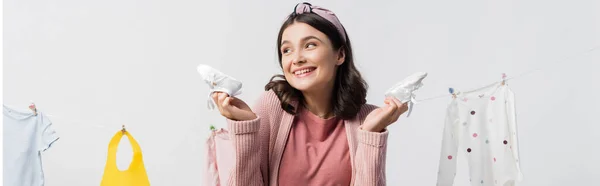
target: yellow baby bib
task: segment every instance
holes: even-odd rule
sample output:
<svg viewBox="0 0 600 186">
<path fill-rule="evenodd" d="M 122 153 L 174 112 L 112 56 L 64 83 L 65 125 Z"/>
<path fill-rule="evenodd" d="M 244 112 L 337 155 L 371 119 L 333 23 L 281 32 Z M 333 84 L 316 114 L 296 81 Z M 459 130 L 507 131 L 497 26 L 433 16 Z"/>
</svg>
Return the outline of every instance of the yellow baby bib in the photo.
<svg viewBox="0 0 600 186">
<path fill-rule="evenodd" d="M 103 177 L 101 182 L 101 186 L 148 186 L 150 185 L 144 165 L 140 146 L 134 138 L 126 131 L 118 131 L 111 140 L 109 144 L 108 153 L 108 157 L 106 163 Z M 133 152 L 133 157 L 128 169 L 124 171 L 118 170 L 116 162 L 116 156 L 117 148 L 121 139 L 123 135 L 127 136 L 132 146 Z"/>
</svg>

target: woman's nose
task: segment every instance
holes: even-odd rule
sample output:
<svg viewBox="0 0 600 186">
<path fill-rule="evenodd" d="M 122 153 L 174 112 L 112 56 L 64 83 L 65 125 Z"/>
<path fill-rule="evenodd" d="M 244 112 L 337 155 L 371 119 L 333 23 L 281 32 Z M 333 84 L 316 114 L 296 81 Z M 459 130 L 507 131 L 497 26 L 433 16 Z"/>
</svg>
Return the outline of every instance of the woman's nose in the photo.
<svg viewBox="0 0 600 186">
<path fill-rule="evenodd" d="M 295 52 L 294 56 L 293 57 L 293 65 L 298 65 L 306 62 L 306 60 L 303 55 L 302 52 Z"/>
</svg>

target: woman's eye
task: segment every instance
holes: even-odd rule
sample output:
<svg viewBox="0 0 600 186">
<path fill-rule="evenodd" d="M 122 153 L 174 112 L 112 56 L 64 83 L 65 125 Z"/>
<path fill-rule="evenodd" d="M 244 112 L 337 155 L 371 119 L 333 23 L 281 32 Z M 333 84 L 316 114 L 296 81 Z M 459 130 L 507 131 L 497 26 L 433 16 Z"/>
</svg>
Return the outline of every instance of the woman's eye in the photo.
<svg viewBox="0 0 600 186">
<path fill-rule="evenodd" d="M 282 50 L 282 53 L 285 54 L 290 52 L 291 50 L 288 48 L 286 48 Z"/>
<path fill-rule="evenodd" d="M 316 44 L 312 43 L 308 43 L 306 46 L 306 48 L 312 48 L 316 47 Z"/>
</svg>

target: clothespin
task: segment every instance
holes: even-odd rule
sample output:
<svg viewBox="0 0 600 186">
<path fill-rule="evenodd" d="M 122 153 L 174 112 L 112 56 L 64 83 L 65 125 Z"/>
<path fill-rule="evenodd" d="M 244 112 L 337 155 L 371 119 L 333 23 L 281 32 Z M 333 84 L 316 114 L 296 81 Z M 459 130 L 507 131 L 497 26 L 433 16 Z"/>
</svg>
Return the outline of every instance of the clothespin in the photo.
<svg viewBox="0 0 600 186">
<path fill-rule="evenodd" d="M 124 125 L 122 125 L 122 126 L 122 130 L 121 130 L 124 135 L 126 131 L 126 129 Z"/>
<path fill-rule="evenodd" d="M 504 73 L 502 73 L 502 85 L 505 85 L 506 78 L 506 74 Z"/>
<path fill-rule="evenodd" d="M 453 88 L 449 88 L 449 91 L 451 95 L 452 93 L 452 97 L 455 98 L 456 98 L 456 94 L 454 89 Z"/>
<path fill-rule="evenodd" d="M 31 109 L 33 111 L 34 115 L 38 116 L 37 115 L 37 109 L 35 104 L 32 100 L 30 106 L 29 104 L 29 109 Z"/>
</svg>

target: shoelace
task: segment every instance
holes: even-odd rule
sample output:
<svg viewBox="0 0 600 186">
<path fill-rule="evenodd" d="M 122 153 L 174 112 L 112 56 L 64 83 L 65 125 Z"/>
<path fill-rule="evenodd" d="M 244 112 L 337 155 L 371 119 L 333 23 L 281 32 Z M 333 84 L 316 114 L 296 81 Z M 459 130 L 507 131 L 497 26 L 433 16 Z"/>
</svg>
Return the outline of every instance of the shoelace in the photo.
<svg viewBox="0 0 600 186">
<path fill-rule="evenodd" d="M 205 78 L 205 81 L 209 86 L 210 91 L 208 95 L 207 106 L 209 110 L 213 110 L 215 108 L 216 104 L 214 101 L 213 97 L 212 99 L 212 94 L 214 91 L 216 86 L 218 85 L 216 81 L 216 74 L 211 72 L 209 72 L 209 73 L 206 80 Z"/>
<path fill-rule="evenodd" d="M 415 104 L 417 103 L 415 96 L 412 92 L 411 94 L 409 102 L 408 100 L 409 106 L 407 116 L 408 118 L 412 112 L 414 105 Z"/>
<path fill-rule="evenodd" d="M 400 100 L 404 103 L 408 103 L 408 110 L 407 117 L 409 117 L 412 112 L 414 106 L 417 102 L 415 94 L 412 92 L 417 91 L 415 90 L 421 87 L 419 86 L 417 87 L 415 87 L 411 90 L 403 89 L 404 93 L 409 95 L 409 99 L 407 100 Z"/>
</svg>

